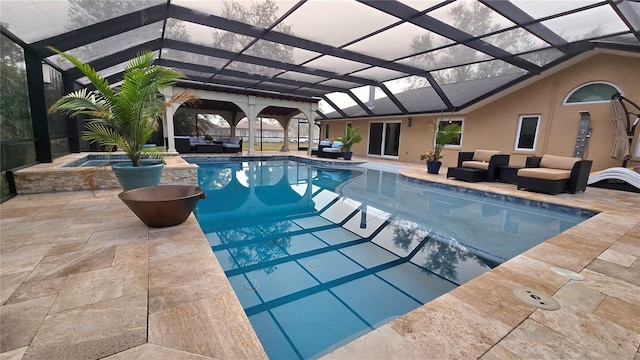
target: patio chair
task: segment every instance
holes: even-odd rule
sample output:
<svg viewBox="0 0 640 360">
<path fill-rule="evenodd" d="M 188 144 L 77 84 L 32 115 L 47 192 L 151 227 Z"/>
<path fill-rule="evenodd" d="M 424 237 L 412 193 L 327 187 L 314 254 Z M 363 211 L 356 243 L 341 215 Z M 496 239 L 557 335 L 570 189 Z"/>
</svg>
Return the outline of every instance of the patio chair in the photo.
<svg viewBox="0 0 640 360">
<path fill-rule="evenodd" d="M 525 168 L 519 169 L 517 173 L 517 186 L 518 190 L 523 188 L 527 190 L 552 194 L 567 192 L 574 194 L 579 191 L 585 191 L 592 164 L 591 160 L 583 160 L 579 158 L 548 155 L 544 155 L 541 157 L 528 157 L 526 161 Z"/>
<path fill-rule="evenodd" d="M 447 174 L 447 178 L 451 177 L 469 182 L 484 181 L 497 181 L 499 174 L 499 166 L 508 165 L 509 161 L 510 155 L 506 154 L 502 154 L 498 151 L 488 150 L 477 150 L 473 152 L 458 152 L 458 158 L 457 167 L 449 168 Z"/>
<path fill-rule="evenodd" d="M 190 141 L 189 137 L 176 137 L 178 136 L 174 137 L 176 151 L 181 154 L 186 153 L 190 153 L 191 151 Z"/>
</svg>

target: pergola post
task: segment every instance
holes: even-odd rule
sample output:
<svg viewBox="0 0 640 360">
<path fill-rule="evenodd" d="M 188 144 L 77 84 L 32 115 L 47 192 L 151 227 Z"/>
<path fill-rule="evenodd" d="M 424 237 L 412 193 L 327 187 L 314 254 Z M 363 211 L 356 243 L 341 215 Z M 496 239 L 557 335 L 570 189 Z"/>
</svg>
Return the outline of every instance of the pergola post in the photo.
<svg viewBox="0 0 640 360">
<path fill-rule="evenodd" d="M 173 104 L 165 108 L 163 119 L 163 129 L 167 138 L 167 152 L 172 153 L 177 153 L 175 147 L 174 128 L 173 115 L 179 107 L 179 105 Z M 170 101 L 172 97 L 172 88 L 164 88 L 160 91 L 165 97 L 165 101 Z"/>
<path fill-rule="evenodd" d="M 314 114 L 318 107 L 318 103 L 309 103 L 309 108 L 304 111 L 303 111 L 309 122 L 309 144 L 307 152 L 307 153 L 310 157 L 312 154 L 313 143 L 315 136 L 314 137 L 315 123 Z"/>
<path fill-rule="evenodd" d="M 52 163 L 52 155 L 47 112 L 45 97 L 45 93 L 42 64 L 42 58 L 26 47 L 24 52 L 30 108 L 31 113 L 33 134 L 35 141 L 36 161 L 43 163 Z"/>
<path fill-rule="evenodd" d="M 248 155 L 255 155 L 255 144 L 254 146 L 255 138 L 255 123 L 257 115 L 256 112 L 256 100 L 255 96 L 248 96 L 248 112 L 247 116 L 249 133 L 249 144 Z"/>
</svg>

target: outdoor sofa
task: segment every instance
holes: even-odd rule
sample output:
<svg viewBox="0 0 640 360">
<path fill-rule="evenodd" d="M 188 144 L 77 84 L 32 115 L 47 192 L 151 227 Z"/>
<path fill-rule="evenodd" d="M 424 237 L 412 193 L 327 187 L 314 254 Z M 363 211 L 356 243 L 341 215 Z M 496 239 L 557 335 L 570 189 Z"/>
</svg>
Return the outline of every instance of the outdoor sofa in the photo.
<svg viewBox="0 0 640 360">
<path fill-rule="evenodd" d="M 324 140 L 320 141 L 317 147 L 312 148 L 312 150 L 311 154 L 314 155 L 320 156 L 320 154 L 324 148 L 329 147 L 331 147 L 331 141 L 329 140 Z"/>
<path fill-rule="evenodd" d="M 517 173 L 517 186 L 518 190 L 523 189 L 552 194 L 556 194 L 564 192 L 568 192 L 573 194 L 579 191 L 585 191 L 592 164 L 591 160 L 583 160 L 579 158 L 550 155 L 545 154 L 541 157 L 528 157 L 524 168 L 519 169 Z"/>
<path fill-rule="evenodd" d="M 219 138 L 219 140 L 222 144 L 223 148 L 223 152 L 228 153 L 234 153 L 241 152 L 242 150 L 242 138 L 240 137 L 223 137 Z"/>
<path fill-rule="evenodd" d="M 227 153 L 242 152 L 242 137 L 221 137 L 217 140 L 207 142 L 204 137 L 194 136 L 174 136 L 176 150 L 180 153 L 191 153 L 195 152 L 200 153 L 220 153 L 224 152 Z"/>
<path fill-rule="evenodd" d="M 320 152 L 320 149 L 318 154 L 320 157 L 337 159 L 338 157 L 342 157 L 343 153 L 342 149 L 343 143 L 339 141 L 332 141 L 331 146 L 325 147 L 324 146 Z"/>
<path fill-rule="evenodd" d="M 498 180 L 500 166 L 505 166 L 509 164 L 510 155 L 506 154 L 502 154 L 498 151 L 488 150 L 477 150 L 473 152 L 459 152 L 458 155 L 457 167 L 449 168 L 447 172 L 447 178 L 451 177 L 469 182 L 484 181 L 494 181 Z"/>
</svg>

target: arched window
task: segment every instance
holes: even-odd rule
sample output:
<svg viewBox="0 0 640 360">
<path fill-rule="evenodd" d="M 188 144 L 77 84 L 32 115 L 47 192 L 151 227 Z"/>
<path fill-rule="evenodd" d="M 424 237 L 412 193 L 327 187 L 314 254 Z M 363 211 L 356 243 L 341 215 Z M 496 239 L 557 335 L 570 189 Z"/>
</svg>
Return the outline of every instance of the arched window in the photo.
<svg viewBox="0 0 640 360">
<path fill-rule="evenodd" d="M 621 91 L 612 84 L 603 82 L 591 82 L 593 83 L 588 83 L 577 88 L 570 92 L 563 103 L 564 104 L 586 103 L 609 102 L 614 94 Z"/>
</svg>

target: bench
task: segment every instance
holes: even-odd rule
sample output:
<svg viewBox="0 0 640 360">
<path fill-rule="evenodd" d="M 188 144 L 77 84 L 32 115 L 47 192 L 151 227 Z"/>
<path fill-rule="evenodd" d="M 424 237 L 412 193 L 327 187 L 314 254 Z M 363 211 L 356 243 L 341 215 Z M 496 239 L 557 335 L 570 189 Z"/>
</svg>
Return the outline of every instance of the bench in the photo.
<svg viewBox="0 0 640 360">
<path fill-rule="evenodd" d="M 318 153 L 320 157 L 331 158 L 336 159 L 343 156 L 343 154 L 342 147 L 343 143 L 339 141 L 333 141 L 330 147 L 325 147 Z"/>
<path fill-rule="evenodd" d="M 318 147 L 312 149 L 311 155 L 321 156 L 321 153 L 324 148 L 331 147 L 331 141 L 327 140 L 323 140 L 319 142 Z"/>
<path fill-rule="evenodd" d="M 583 160 L 579 158 L 550 155 L 544 155 L 541 157 L 528 157 L 526 161 L 525 168 L 519 169 L 517 173 L 517 186 L 518 190 L 523 189 L 552 194 L 567 192 L 574 194 L 579 191 L 585 191 L 592 164 L 591 160 Z"/>
</svg>

